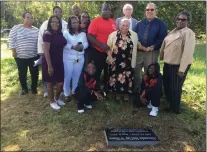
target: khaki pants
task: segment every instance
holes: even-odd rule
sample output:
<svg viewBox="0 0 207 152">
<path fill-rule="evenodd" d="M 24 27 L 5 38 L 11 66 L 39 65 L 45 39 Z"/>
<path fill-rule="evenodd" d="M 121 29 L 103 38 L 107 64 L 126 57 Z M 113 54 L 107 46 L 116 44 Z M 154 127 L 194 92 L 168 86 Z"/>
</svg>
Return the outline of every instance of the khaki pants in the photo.
<svg viewBox="0 0 207 152">
<path fill-rule="evenodd" d="M 142 74 L 143 76 L 142 72 L 142 68 L 144 67 L 144 73 L 148 72 L 147 71 L 147 69 L 150 64 L 154 62 L 158 62 L 159 51 L 157 50 L 155 50 L 151 52 L 144 52 L 138 51 L 137 53 L 136 66 L 134 72 L 134 89 L 133 91 L 135 92 L 139 91 L 141 84 Z"/>
</svg>

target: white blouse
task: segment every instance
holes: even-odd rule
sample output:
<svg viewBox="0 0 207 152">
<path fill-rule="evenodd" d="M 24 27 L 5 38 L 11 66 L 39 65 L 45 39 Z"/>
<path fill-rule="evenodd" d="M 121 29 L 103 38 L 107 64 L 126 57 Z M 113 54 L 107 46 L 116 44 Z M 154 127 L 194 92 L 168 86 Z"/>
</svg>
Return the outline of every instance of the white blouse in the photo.
<svg viewBox="0 0 207 152">
<path fill-rule="evenodd" d="M 68 53 L 72 55 L 77 55 L 77 52 L 78 52 L 78 55 L 84 55 L 85 49 L 88 48 L 88 44 L 87 37 L 85 32 L 82 32 L 78 34 L 75 34 L 71 35 L 68 30 L 65 30 L 63 33 L 63 35 L 66 39 L 67 40 L 67 44 L 64 48 L 64 50 L 63 48 L 64 53 Z M 73 49 L 71 49 L 72 45 L 76 45 L 79 43 L 77 42 L 82 42 L 82 43 L 84 47 L 82 52 L 79 52 L 77 51 Z"/>
</svg>

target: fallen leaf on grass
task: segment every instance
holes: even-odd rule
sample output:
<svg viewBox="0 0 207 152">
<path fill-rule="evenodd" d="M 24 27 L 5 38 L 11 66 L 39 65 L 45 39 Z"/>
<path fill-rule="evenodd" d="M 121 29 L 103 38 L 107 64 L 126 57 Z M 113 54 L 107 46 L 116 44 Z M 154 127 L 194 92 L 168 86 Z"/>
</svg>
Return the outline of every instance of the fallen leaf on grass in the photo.
<svg viewBox="0 0 207 152">
<path fill-rule="evenodd" d="M 98 150 L 94 147 L 90 147 L 87 151 L 96 151 Z"/>
<path fill-rule="evenodd" d="M 19 146 L 17 145 L 10 145 L 5 147 L 4 146 L 3 151 L 20 151 L 21 150 Z"/>
<path fill-rule="evenodd" d="M 184 150 L 185 152 L 194 151 L 196 150 L 191 146 L 185 143 Z"/>
</svg>

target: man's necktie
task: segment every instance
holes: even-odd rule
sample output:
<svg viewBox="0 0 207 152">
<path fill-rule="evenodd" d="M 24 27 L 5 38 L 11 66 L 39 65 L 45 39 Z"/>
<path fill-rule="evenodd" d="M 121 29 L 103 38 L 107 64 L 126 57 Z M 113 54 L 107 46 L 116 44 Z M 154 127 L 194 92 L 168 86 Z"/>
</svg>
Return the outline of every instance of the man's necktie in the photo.
<svg viewBox="0 0 207 152">
<path fill-rule="evenodd" d="M 150 27 L 150 26 L 149 22 L 146 27 L 144 33 L 143 40 L 145 47 L 147 44 L 147 40 Z"/>
</svg>

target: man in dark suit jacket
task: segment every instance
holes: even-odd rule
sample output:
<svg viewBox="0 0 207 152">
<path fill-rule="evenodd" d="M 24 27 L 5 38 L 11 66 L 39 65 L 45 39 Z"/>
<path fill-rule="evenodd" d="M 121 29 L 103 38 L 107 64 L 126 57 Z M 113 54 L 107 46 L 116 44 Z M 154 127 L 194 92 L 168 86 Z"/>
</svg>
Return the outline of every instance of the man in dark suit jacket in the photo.
<svg viewBox="0 0 207 152">
<path fill-rule="evenodd" d="M 131 16 L 133 12 L 133 6 L 130 4 L 125 4 L 123 8 L 123 14 L 126 16 L 118 18 L 116 20 L 117 29 L 119 29 L 119 26 L 122 19 L 125 18 L 129 19 L 130 24 L 130 28 L 129 29 L 134 31 L 136 27 L 136 25 L 138 21 L 135 19 L 131 17 L 133 16 Z"/>
</svg>

